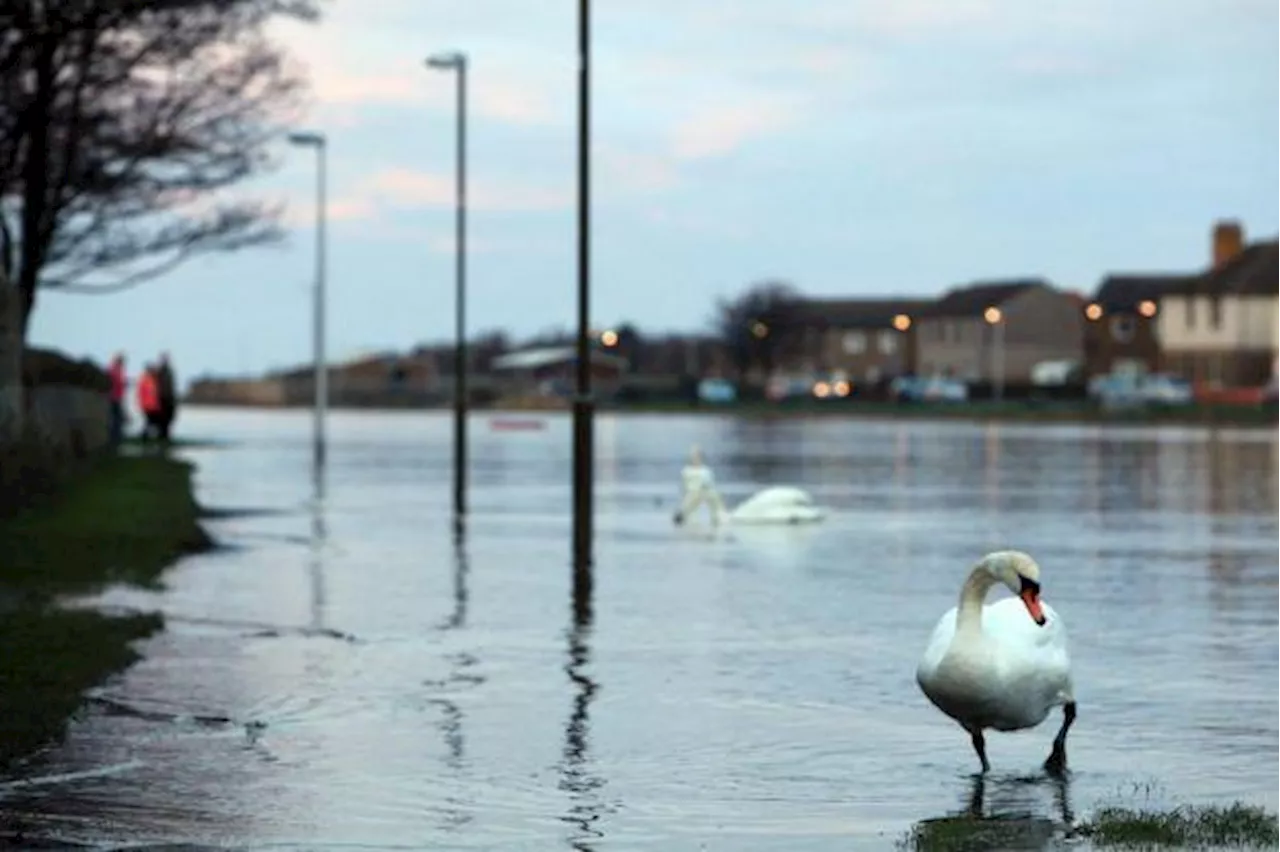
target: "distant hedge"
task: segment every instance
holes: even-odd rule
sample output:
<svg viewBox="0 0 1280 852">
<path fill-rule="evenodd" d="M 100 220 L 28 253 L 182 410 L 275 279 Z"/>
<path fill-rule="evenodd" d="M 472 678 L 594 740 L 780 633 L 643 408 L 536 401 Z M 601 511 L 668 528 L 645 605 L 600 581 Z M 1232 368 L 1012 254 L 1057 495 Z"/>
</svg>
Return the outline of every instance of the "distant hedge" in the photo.
<svg viewBox="0 0 1280 852">
<path fill-rule="evenodd" d="M 88 360 L 73 360 L 62 354 L 51 350 L 28 348 L 24 351 L 22 370 L 24 386 L 33 387 L 44 385 L 67 385 L 104 392 L 110 391 L 110 379 L 102 368 Z"/>
</svg>

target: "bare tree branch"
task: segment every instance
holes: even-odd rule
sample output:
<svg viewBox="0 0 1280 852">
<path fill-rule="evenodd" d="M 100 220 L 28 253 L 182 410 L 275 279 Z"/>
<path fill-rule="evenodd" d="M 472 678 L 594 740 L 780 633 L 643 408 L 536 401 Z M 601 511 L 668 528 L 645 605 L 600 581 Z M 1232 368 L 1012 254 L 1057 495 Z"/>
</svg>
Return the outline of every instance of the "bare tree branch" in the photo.
<svg viewBox="0 0 1280 852">
<path fill-rule="evenodd" d="M 282 17 L 313 21 L 323 0 L 6 0 L 0 19 L 0 160 L 0 266 L 17 285 L 29 314 L 40 286 L 71 292 L 114 292 L 157 277 L 199 254 L 261 245 L 279 240 L 278 208 L 232 198 L 230 190 L 273 165 L 266 153 L 294 116 L 302 81 L 266 34 L 267 23 Z"/>
</svg>

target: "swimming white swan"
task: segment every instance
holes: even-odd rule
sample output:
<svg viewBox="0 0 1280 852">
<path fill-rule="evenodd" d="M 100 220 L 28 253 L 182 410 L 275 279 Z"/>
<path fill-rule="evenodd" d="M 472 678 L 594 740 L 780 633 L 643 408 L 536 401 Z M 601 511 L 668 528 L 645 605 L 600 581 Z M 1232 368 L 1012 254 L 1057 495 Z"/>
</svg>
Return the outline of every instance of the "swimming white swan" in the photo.
<svg viewBox="0 0 1280 852">
<path fill-rule="evenodd" d="M 826 517 L 824 511 L 814 504 L 808 493 L 801 489 L 788 486 L 766 487 L 731 510 L 727 509 L 716 488 L 713 474 L 703 461 L 700 448 L 695 445 L 691 450 L 689 462 L 682 470 L 682 502 L 673 519 L 677 525 L 683 524 L 698 507 L 705 502 L 711 514 L 712 525 L 717 525 L 725 519 L 738 524 L 794 524 L 816 522 Z"/>
<path fill-rule="evenodd" d="M 937 624 L 917 670 L 917 682 L 930 701 L 969 732 L 984 773 L 990 768 L 985 751 L 984 729 L 1015 731 L 1039 726 L 1054 706 L 1063 705 L 1063 721 L 1043 768 L 1056 775 L 1066 768 L 1065 744 L 1068 731 L 1077 716 L 1065 628 L 1056 612 L 1040 599 L 1039 567 L 1028 554 L 1017 551 L 1000 551 L 987 554 L 972 570 L 962 588 L 959 605 L 946 612 Z M 1018 596 L 983 606 L 986 593 L 995 583 L 1002 583 Z"/>
</svg>

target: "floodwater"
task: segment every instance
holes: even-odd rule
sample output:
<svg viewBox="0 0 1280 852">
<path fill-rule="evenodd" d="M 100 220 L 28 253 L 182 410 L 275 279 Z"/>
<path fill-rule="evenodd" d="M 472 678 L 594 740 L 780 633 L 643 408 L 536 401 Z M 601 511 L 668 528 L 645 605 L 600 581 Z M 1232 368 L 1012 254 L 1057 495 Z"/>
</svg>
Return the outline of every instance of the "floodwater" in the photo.
<svg viewBox="0 0 1280 852">
<path fill-rule="evenodd" d="M 969 808 L 977 765 L 966 734 L 929 705 L 914 683 L 914 667 L 938 615 L 954 604 L 968 568 L 986 550 L 1025 548 L 1042 563 L 1044 592 L 1069 627 L 1080 712 L 1069 742 L 1072 777 L 1057 785 L 1039 772 L 1060 716 L 1029 732 L 987 736 L 993 769 L 976 804 L 984 813 L 1079 821 L 1101 804 L 1251 803 L 1277 808 L 1277 445 L 1275 433 L 814 419 L 756 421 L 709 417 L 600 417 L 597 426 L 597 541 L 591 621 L 575 624 L 570 559 L 570 425 L 556 415 L 541 432 L 495 432 L 483 414 L 473 418 L 472 523 L 462 552 L 452 546 L 448 415 L 334 412 L 326 489 L 314 499 L 307 412 L 183 411 L 180 434 L 229 443 L 182 452 L 198 464 L 199 500 L 222 513 L 208 524 L 225 548 L 181 561 L 163 593 L 113 589 L 102 600 L 114 606 L 163 609 L 168 630 L 143 644 L 145 659 L 96 693 L 65 741 L 0 785 L 0 825 L 30 837 L 100 846 L 186 844 L 196 848 L 353 849 L 847 850 L 888 848 L 915 823 Z M 764 484 L 801 484 L 833 513 L 821 527 L 710 532 L 671 526 L 679 465 L 693 442 L 702 445 L 731 504 Z"/>
</svg>

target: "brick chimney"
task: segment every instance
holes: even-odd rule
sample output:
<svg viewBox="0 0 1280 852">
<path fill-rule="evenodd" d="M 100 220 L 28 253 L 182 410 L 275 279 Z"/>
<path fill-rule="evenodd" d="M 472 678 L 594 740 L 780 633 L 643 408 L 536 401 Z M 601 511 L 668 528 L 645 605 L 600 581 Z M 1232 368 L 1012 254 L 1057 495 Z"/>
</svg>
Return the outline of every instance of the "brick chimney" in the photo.
<svg viewBox="0 0 1280 852">
<path fill-rule="evenodd" d="M 1231 260 L 1243 251 L 1244 245 L 1244 235 L 1243 226 L 1236 220 L 1223 220 L 1215 224 L 1212 239 L 1212 268 L 1219 268 Z"/>
</svg>

